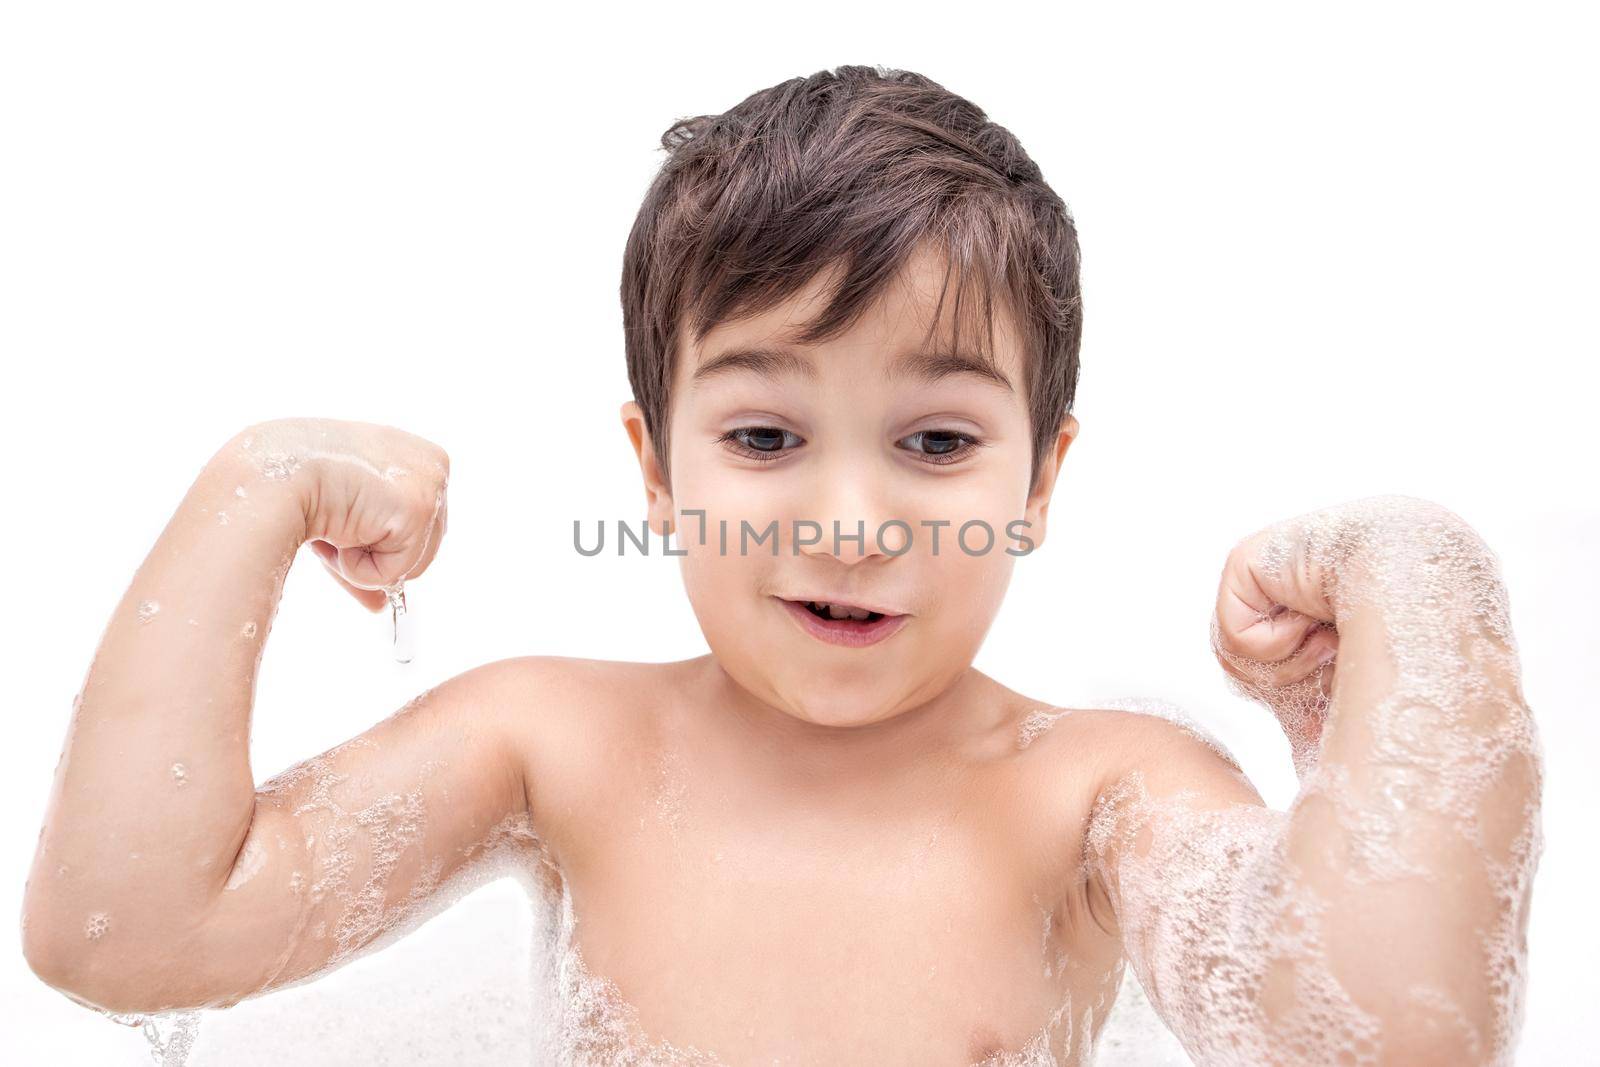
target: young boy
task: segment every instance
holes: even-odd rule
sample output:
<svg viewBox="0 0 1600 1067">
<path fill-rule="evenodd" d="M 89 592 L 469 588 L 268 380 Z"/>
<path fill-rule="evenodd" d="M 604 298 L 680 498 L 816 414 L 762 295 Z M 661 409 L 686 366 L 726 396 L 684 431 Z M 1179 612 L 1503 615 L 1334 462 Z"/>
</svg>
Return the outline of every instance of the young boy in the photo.
<svg viewBox="0 0 1600 1067">
<path fill-rule="evenodd" d="M 1452 1063 L 1508 1059 L 1520 1015 L 1528 889 L 1538 853 L 1539 758 L 1493 554 L 1447 509 L 1408 497 L 1374 497 L 1294 518 L 1239 542 L 1220 581 L 1213 647 L 1237 687 L 1276 711 L 1292 741 L 1303 788 L 1290 812 L 1271 811 L 1226 754 L 1168 718 L 1119 710 L 1052 708 L 971 668 L 1019 555 L 1044 544 L 1051 493 L 1072 440 L 1081 318 L 1073 220 L 1012 135 L 919 74 L 846 66 L 768 88 L 724 114 L 678 122 L 626 248 L 622 292 L 632 399 L 621 414 L 641 467 L 652 529 L 675 532 L 685 585 L 711 652 L 665 665 L 529 656 L 485 664 L 433 688 L 360 736 L 255 787 L 247 746 L 254 680 L 287 569 L 304 542 L 368 608 L 428 567 L 445 533 L 448 460 L 439 447 L 390 427 L 304 418 L 247 428 L 207 463 L 118 606 L 80 692 L 27 889 L 23 944 L 37 974 L 82 1002 L 112 1013 L 219 1007 L 323 972 L 441 907 L 510 856 L 563 911 L 556 953 L 563 1010 L 550 1060 L 608 1063 L 1087 1064 L 1126 963 L 1188 1051 L 1203 1063 Z"/>
</svg>

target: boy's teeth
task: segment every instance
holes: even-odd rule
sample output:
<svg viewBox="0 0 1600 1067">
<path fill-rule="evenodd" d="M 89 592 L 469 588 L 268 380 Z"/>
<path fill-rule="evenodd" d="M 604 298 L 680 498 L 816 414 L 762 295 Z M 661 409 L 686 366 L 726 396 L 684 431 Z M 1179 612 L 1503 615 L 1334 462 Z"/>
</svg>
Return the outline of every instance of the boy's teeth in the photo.
<svg viewBox="0 0 1600 1067">
<path fill-rule="evenodd" d="M 871 613 L 865 609 L 854 609 L 844 606 L 829 604 L 818 602 L 813 602 L 814 606 L 828 615 L 831 619 L 838 620 L 848 618 L 858 621 L 865 621 Z"/>
</svg>

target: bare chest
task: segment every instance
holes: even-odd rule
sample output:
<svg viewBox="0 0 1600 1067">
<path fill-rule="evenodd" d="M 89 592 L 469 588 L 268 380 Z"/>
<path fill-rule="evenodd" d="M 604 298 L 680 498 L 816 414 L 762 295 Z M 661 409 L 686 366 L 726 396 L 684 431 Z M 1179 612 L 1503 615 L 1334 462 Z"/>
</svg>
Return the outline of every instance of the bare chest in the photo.
<svg viewBox="0 0 1600 1067">
<path fill-rule="evenodd" d="M 984 1064 L 995 1067 L 1085 1062 L 1120 978 L 1119 951 L 1092 922 L 1074 881 L 1076 841 L 1040 842 L 1056 823 L 977 793 L 940 804 L 884 804 L 876 810 L 853 810 L 846 804 L 776 809 L 722 797 L 709 783 L 668 769 L 632 786 L 620 779 L 611 803 L 596 811 L 582 850 L 563 863 L 560 927 L 554 964 L 560 986 L 562 1058 L 567 1062 L 621 1064 Z"/>
</svg>

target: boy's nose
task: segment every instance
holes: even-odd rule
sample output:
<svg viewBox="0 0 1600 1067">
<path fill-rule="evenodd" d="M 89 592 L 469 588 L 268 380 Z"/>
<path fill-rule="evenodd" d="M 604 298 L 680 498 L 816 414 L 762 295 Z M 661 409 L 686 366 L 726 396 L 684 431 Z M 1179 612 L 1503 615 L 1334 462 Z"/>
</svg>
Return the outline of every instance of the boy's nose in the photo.
<svg viewBox="0 0 1600 1067">
<path fill-rule="evenodd" d="M 841 465 L 820 474 L 815 490 L 809 497 L 812 506 L 802 509 L 799 517 L 817 524 L 799 529 L 796 537 L 806 539 L 817 537 L 815 543 L 801 545 L 801 551 L 808 555 L 832 557 L 848 565 L 873 557 L 889 556 L 898 553 L 905 544 L 904 528 L 894 525 L 884 526 L 896 517 L 887 502 L 887 494 L 876 484 L 869 471 L 844 469 Z"/>
</svg>

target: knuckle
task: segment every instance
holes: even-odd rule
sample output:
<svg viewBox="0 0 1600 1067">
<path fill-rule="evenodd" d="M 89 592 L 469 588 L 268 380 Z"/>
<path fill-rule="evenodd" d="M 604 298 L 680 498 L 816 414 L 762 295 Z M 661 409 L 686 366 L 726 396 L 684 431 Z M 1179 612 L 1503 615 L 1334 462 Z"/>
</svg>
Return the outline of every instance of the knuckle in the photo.
<svg viewBox="0 0 1600 1067">
<path fill-rule="evenodd" d="M 1220 655 L 1226 654 L 1237 657 L 1253 657 L 1251 648 L 1244 638 L 1231 626 L 1219 624 L 1213 628 L 1212 643 L 1213 649 Z"/>
</svg>

